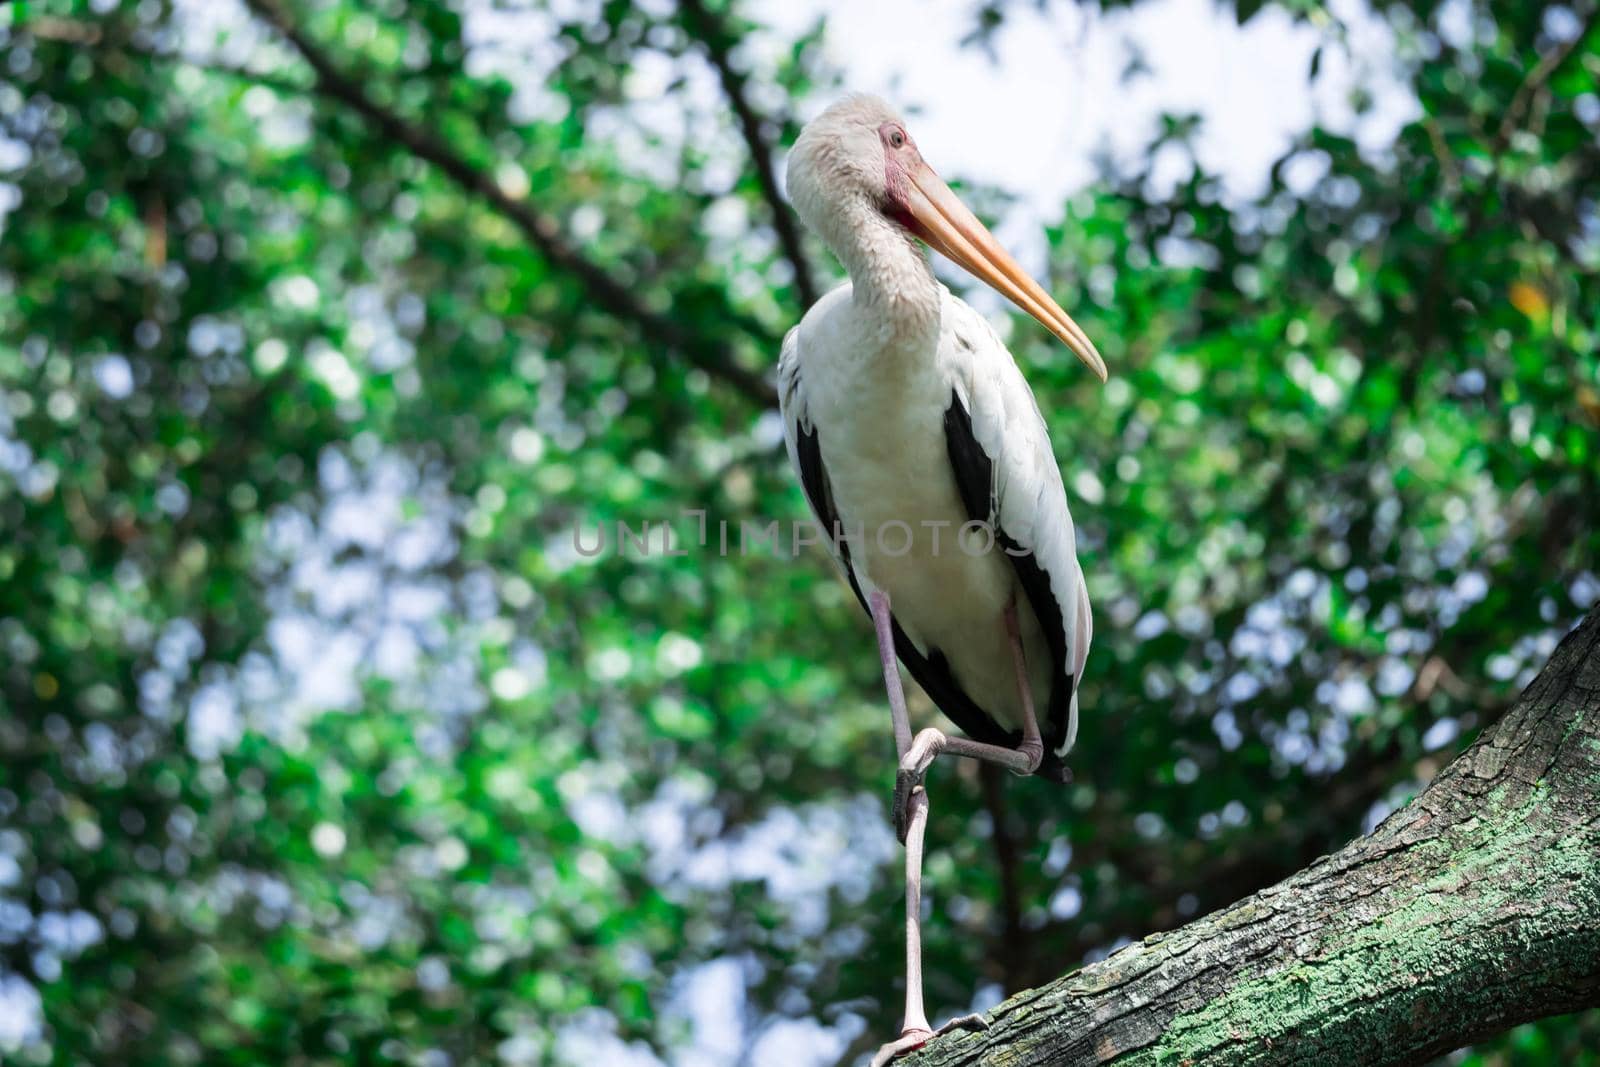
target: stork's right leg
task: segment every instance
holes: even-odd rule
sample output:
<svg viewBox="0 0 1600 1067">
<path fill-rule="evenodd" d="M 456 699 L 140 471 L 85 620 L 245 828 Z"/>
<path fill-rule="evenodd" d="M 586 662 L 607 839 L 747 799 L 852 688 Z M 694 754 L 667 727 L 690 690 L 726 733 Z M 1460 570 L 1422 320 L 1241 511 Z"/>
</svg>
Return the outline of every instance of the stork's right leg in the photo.
<svg viewBox="0 0 1600 1067">
<path fill-rule="evenodd" d="M 909 796 L 919 788 L 928 769 L 942 751 L 996 764 L 1024 776 L 1032 774 L 1041 763 L 1044 750 L 1027 673 L 1026 660 L 1017 614 L 1016 600 L 1013 596 L 1002 615 L 1012 656 L 1022 714 L 1022 740 L 1016 749 L 980 742 L 963 737 L 948 735 L 932 726 L 919 732 L 908 746 L 900 746 L 900 766 L 896 784 L 895 807 L 898 834 L 903 842 L 906 838 L 909 821 Z"/>
</svg>

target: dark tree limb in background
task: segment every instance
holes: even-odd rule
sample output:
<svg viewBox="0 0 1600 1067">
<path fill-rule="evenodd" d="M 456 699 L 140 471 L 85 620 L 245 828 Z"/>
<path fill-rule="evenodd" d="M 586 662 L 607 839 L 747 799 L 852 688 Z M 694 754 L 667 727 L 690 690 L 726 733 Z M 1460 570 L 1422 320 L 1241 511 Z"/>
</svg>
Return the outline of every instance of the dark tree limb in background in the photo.
<svg viewBox="0 0 1600 1067">
<path fill-rule="evenodd" d="M 1600 6 L 1588 12 L 1576 33 L 1550 50 L 1528 73 L 1506 110 L 1496 135 L 1494 147 L 1496 154 L 1507 146 L 1534 99 L 1546 89 L 1555 73 L 1573 54 L 1600 22 Z"/>
<path fill-rule="evenodd" d="M 1571 633 L 1514 706 L 1417 798 L 1367 835 L 1266 890 L 1170 933 L 1156 935 L 996 1008 L 990 1031 L 946 1035 L 906 1062 L 909 1067 L 951 1067 L 968 1064 L 1319 1064 L 1323 1067 L 1413 1065 L 1526 1021 L 1600 1005 L 1600 614 L 1599 608 Z"/>
<path fill-rule="evenodd" d="M 384 136 L 435 167 L 463 189 L 481 198 L 522 232 L 532 246 L 552 265 L 578 280 L 597 307 L 640 330 L 647 340 L 674 351 L 690 364 L 731 385 L 763 407 L 776 407 L 776 389 L 761 375 L 738 365 L 727 345 L 693 335 L 672 318 L 651 309 L 630 289 L 565 241 L 557 222 L 504 191 L 488 172 L 468 160 L 424 128 L 414 124 L 377 102 L 358 80 L 345 74 L 298 28 L 278 0 L 244 0 L 247 7 L 277 31 L 297 50 L 316 75 L 315 91 L 356 111 Z"/>
<path fill-rule="evenodd" d="M 1020 860 L 1017 842 L 1008 823 L 1009 816 L 1004 793 L 1004 778 L 1008 774 L 999 767 L 984 762 L 978 769 L 985 807 L 992 823 L 991 834 L 999 874 L 1001 927 L 997 949 L 988 954 L 989 960 L 998 964 L 998 977 L 1005 992 L 1010 993 L 1018 989 L 1029 968 L 1029 937 L 1023 926 L 1018 871 Z"/>
<path fill-rule="evenodd" d="M 764 122 L 749 100 L 746 76 L 733 67 L 730 56 L 733 40 L 717 16 L 707 9 L 702 0 L 681 0 L 679 8 L 690 31 L 705 51 L 708 60 L 715 70 L 749 152 L 763 196 L 769 207 L 780 246 L 794 271 L 795 288 L 803 309 L 811 307 L 819 295 L 813 279 L 797 221 L 780 190 L 774 166 L 772 148 L 763 130 Z"/>
</svg>

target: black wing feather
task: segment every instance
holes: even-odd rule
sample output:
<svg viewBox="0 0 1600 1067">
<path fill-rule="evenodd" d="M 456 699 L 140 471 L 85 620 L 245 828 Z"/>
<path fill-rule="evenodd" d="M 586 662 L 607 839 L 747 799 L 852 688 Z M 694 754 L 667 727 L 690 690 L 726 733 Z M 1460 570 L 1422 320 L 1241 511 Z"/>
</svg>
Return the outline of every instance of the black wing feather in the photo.
<svg viewBox="0 0 1600 1067">
<path fill-rule="evenodd" d="M 1065 739 L 1075 681 L 1067 666 L 1067 647 L 1063 611 L 1051 588 L 1049 577 L 1033 553 L 1023 551 L 1018 542 L 999 526 L 994 496 L 993 461 L 973 435 L 970 414 L 954 391 L 944 418 L 948 455 L 969 520 L 991 524 L 997 544 L 1005 550 L 1047 642 L 1052 661 L 1052 687 L 1040 727 L 1045 752 L 1038 774 L 1065 781 L 1066 768 L 1055 752 Z"/>
</svg>

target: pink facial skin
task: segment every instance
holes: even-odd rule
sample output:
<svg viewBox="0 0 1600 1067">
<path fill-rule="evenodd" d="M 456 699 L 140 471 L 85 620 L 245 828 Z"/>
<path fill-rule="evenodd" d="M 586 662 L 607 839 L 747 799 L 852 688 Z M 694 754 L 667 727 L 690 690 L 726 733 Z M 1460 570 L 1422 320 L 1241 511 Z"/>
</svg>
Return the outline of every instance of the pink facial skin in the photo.
<svg viewBox="0 0 1600 1067">
<path fill-rule="evenodd" d="M 920 154 L 905 129 L 896 122 L 886 122 L 878 128 L 884 151 L 885 171 L 884 214 L 912 233 L 919 234 L 919 227 L 907 208 L 911 169 L 921 162 Z"/>
</svg>

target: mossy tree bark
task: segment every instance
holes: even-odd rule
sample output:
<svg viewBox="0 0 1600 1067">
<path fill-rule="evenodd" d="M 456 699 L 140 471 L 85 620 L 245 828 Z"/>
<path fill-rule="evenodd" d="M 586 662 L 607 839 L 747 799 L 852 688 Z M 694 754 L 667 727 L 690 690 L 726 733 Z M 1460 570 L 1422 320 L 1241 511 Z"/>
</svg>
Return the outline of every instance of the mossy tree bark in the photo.
<svg viewBox="0 0 1600 1067">
<path fill-rule="evenodd" d="M 1515 706 L 1415 799 L 1369 834 L 1264 891 L 1170 933 L 1154 935 L 1044 987 L 1019 994 L 996 1009 L 988 1032 L 947 1034 L 904 1062 L 910 1067 L 986 1064 L 1249 1065 L 1314 1063 L 1321 1067 L 1416 1064 L 1522 1022 L 1600 1004 L 1600 609 L 1596 609 L 1561 645 Z"/>
</svg>

